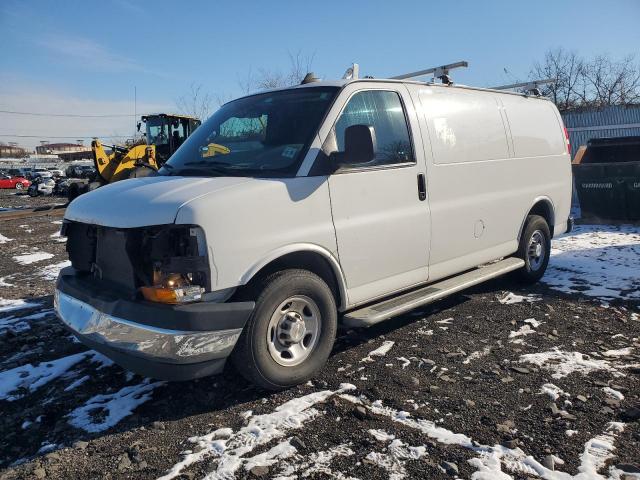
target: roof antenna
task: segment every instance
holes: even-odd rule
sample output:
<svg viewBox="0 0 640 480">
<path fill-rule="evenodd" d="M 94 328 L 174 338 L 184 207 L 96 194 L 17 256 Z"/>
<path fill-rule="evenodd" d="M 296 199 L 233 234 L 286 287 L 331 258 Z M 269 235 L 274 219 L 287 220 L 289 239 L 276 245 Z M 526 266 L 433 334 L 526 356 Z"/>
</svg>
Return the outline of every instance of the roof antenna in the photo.
<svg viewBox="0 0 640 480">
<path fill-rule="evenodd" d="M 302 85 L 310 83 L 318 82 L 321 80 L 312 72 L 308 72 L 303 79 L 300 84 Z"/>
</svg>

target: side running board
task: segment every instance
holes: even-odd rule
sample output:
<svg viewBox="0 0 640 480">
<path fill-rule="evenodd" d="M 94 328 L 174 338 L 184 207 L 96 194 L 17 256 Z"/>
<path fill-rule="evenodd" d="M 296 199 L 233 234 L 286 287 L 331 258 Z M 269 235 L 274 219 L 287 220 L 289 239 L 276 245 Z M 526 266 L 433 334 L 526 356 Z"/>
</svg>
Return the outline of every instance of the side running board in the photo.
<svg viewBox="0 0 640 480">
<path fill-rule="evenodd" d="M 497 262 L 485 265 L 476 269 L 392 298 L 349 312 L 343 316 L 343 324 L 352 327 L 367 327 L 441 299 L 449 295 L 523 267 L 525 263 L 522 259 L 510 257 Z"/>
</svg>

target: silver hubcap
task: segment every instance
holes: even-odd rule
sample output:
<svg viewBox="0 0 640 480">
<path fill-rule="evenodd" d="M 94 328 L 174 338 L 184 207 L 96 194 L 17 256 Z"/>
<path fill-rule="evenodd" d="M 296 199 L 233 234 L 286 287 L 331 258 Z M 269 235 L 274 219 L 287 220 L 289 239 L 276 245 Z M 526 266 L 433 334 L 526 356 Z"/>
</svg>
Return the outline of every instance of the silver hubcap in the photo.
<svg viewBox="0 0 640 480">
<path fill-rule="evenodd" d="M 269 351 L 274 361 L 283 366 L 294 366 L 300 364 L 310 355 L 318 341 L 320 330 L 320 310 L 313 300 L 305 296 L 294 296 L 288 298 L 280 304 L 271 317 L 267 334 L 267 342 Z"/>
<path fill-rule="evenodd" d="M 543 263 L 545 257 L 546 251 L 544 240 L 544 236 L 542 232 L 536 229 L 530 238 L 527 250 L 527 259 L 531 270 L 535 271 L 539 269 Z"/>
<path fill-rule="evenodd" d="M 23 187 L 24 186 L 20 183 L 17 183 L 15 186 L 15 187 L 17 190 L 21 190 Z"/>
</svg>

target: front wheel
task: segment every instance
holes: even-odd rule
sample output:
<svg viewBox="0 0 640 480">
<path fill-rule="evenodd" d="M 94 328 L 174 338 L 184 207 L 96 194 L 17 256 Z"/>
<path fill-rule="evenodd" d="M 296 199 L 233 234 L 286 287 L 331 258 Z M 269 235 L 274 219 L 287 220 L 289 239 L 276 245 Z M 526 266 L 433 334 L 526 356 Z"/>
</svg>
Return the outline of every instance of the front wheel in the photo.
<svg viewBox="0 0 640 480">
<path fill-rule="evenodd" d="M 15 185 L 15 189 L 18 190 L 23 190 L 24 186 L 23 183 L 19 182 L 18 181 Z"/>
<path fill-rule="evenodd" d="M 525 227 L 520 240 L 517 256 L 525 261 L 525 266 L 517 272 L 520 281 L 528 284 L 532 284 L 540 280 L 545 272 L 550 258 L 551 242 L 551 238 L 549 226 L 543 217 L 536 215 L 530 215 L 527 219 Z"/>
<path fill-rule="evenodd" d="M 325 363 L 332 349 L 337 329 L 337 311 L 335 299 L 331 290 L 321 278 L 309 271 L 292 269 L 278 272 L 268 277 L 257 287 L 256 307 L 236 345 L 232 357 L 236 369 L 248 380 L 266 389 L 277 390 L 297 385 L 311 378 Z"/>
</svg>

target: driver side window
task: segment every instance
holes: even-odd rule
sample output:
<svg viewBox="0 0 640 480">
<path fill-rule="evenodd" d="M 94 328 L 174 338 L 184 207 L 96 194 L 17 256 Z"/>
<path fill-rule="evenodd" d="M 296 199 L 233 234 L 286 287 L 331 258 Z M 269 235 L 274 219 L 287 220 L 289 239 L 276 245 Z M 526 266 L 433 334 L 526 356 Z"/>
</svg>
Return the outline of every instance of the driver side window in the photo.
<svg viewBox="0 0 640 480">
<path fill-rule="evenodd" d="M 361 124 L 373 127 L 375 135 L 375 159 L 366 166 L 389 165 L 414 161 L 414 157 L 404 109 L 398 93 L 392 91 L 372 90 L 359 92 L 353 95 L 341 113 L 335 125 L 335 135 L 338 151 L 344 151 L 345 129 L 350 126 Z"/>
</svg>

